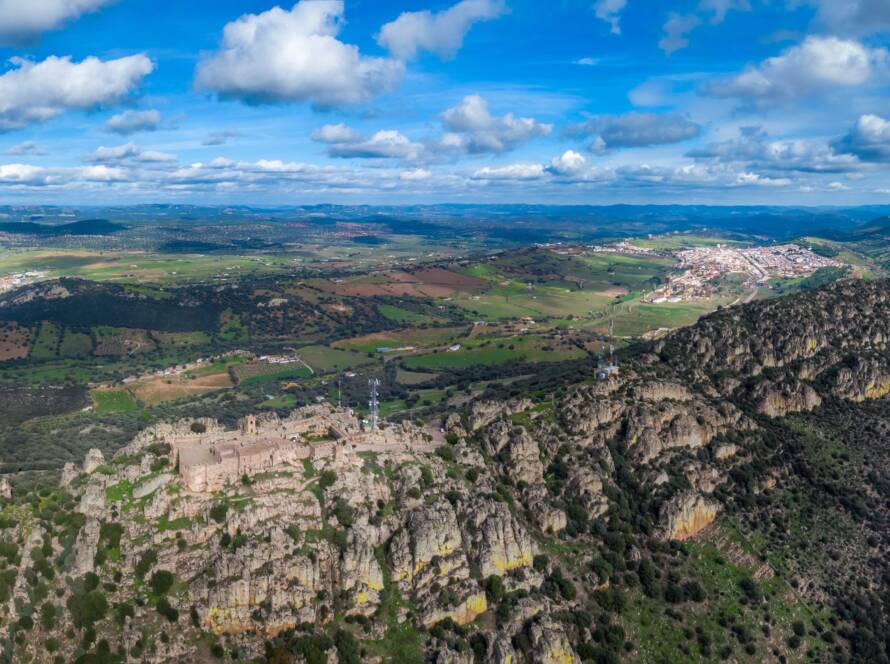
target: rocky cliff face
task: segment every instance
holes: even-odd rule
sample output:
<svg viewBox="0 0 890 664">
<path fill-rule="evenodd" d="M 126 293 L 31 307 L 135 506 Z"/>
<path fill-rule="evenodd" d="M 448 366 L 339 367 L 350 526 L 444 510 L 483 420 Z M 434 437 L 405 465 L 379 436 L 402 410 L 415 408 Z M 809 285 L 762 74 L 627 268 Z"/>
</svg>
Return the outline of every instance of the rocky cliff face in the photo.
<svg viewBox="0 0 890 664">
<path fill-rule="evenodd" d="M 190 422 L 167 423 L 142 432 L 112 459 L 92 450 L 81 469 L 67 466 L 56 493 L 29 503 L 6 491 L 0 557 L 1 636 L 13 661 L 40 661 L 50 637 L 60 652 L 92 653 L 103 639 L 123 646 L 125 662 L 209 661 L 220 649 L 271 662 L 275 653 L 304 662 L 310 639 L 330 662 L 348 649 L 322 639 L 346 631 L 369 662 L 402 648 L 407 661 L 508 663 L 605 661 L 608 653 L 645 658 L 609 631 L 610 586 L 628 578 L 643 579 L 644 563 L 674 540 L 699 539 L 718 526 L 728 512 L 727 485 L 768 442 L 769 421 L 787 414 L 817 411 L 833 400 L 853 402 L 883 398 L 890 390 L 885 330 L 890 328 L 887 284 L 843 284 L 798 298 L 754 304 L 720 312 L 648 346 L 624 363 L 620 379 L 560 386 L 555 407 L 527 400 L 475 402 L 442 421 L 451 441 L 436 452 L 378 452 L 327 458 L 231 483 L 216 493 L 189 493 L 180 481 L 166 438 L 190 427 Z M 45 601 L 72 608 L 26 630 L 11 626 L 23 616 L 38 616 Z M 781 470 L 749 480 L 760 497 L 781 483 Z M 216 421 L 202 420 L 208 432 L 220 428 Z M 13 542 L 16 554 L 4 558 Z"/>
</svg>

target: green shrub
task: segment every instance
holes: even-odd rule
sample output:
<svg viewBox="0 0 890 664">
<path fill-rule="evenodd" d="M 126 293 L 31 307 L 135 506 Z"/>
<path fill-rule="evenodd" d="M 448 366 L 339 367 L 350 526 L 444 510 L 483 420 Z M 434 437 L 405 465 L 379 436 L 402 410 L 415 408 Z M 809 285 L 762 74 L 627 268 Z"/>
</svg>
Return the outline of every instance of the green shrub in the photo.
<svg viewBox="0 0 890 664">
<path fill-rule="evenodd" d="M 154 549 L 149 549 L 144 552 L 138 561 L 135 567 L 135 573 L 138 579 L 142 579 L 148 571 L 157 561 L 157 553 Z"/>
<path fill-rule="evenodd" d="M 152 575 L 150 582 L 150 586 L 153 592 L 159 596 L 165 596 L 173 585 L 175 578 L 173 574 L 166 570 L 157 570 Z"/>
<path fill-rule="evenodd" d="M 228 510 L 228 505 L 224 503 L 218 503 L 210 508 L 209 515 L 212 520 L 220 524 L 225 522 Z"/>
</svg>

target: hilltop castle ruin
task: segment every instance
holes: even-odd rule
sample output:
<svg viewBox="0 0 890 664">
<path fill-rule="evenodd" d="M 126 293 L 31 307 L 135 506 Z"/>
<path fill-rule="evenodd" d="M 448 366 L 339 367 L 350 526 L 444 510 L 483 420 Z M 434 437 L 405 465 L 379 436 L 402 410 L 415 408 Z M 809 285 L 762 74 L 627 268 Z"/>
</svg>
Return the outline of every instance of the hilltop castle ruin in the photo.
<svg viewBox="0 0 890 664">
<path fill-rule="evenodd" d="M 237 430 L 230 431 L 215 427 L 201 433 L 171 429 L 162 436 L 169 445 L 185 489 L 195 492 L 215 491 L 232 482 L 261 473 L 278 471 L 302 466 L 304 461 L 331 457 L 338 463 L 351 453 L 366 451 L 406 451 L 430 447 L 431 434 L 409 423 L 393 425 L 383 429 L 363 430 L 360 422 L 352 410 L 322 404 L 301 408 L 282 420 L 273 414 L 258 418 L 252 414 L 242 419 Z"/>
</svg>

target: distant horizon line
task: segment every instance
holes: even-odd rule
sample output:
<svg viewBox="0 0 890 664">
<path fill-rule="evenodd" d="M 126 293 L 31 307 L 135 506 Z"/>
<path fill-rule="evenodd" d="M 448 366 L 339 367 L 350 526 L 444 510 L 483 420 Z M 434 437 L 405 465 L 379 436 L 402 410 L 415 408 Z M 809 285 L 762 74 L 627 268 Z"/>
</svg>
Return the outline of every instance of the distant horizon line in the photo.
<svg viewBox="0 0 890 664">
<path fill-rule="evenodd" d="M 837 205 L 750 204 L 684 203 L 621 203 L 599 204 L 539 203 L 413 203 L 394 204 L 374 203 L 330 203 L 284 204 L 275 205 L 255 203 L 206 204 L 196 203 L 157 203 L 99 204 L 30 203 L 26 204 L 0 203 L 0 209 L 23 209 L 42 208 L 61 209 L 65 208 L 84 209 L 119 209 L 153 207 L 184 207 L 220 209 L 229 208 L 236 208 L 280 210 L 318 208 L 379 208 L 396 209 L 419 208 L 554 208 L 577 209 L 642 208 L 700 208 L 723 209 L 787 209 L 810 210 L 848 210 L 880 208 L 890 210 L 890 203 L 868 203 L 845 205 Z"/>
</svg>

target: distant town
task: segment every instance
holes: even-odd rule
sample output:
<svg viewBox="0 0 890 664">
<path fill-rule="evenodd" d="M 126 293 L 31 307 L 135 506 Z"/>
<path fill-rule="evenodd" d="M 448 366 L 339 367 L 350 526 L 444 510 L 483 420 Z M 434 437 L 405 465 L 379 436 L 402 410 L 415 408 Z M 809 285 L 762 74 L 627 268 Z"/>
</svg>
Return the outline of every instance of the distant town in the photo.
<svg viewBox="0 0 890 664">
<path fill-rule="evenodd" d="M 719 244 L 676 251 L 658 250 L 634 244 L 632 240 L 624 240 L 619 242 L 581 247 L 556 244 L 544 245 L 557 254 L 567 256 L 588 253 L 600 254 L 609 253 L 636 256 L 669 256 L 678 260 L 677 270 L 681 273 L 667 278 L 665 283 L 644 297 L 645 301 L 657 304 L 709 298 L 713 295 L 718 285 L 718 279 L 729 274 L 744 275 L 743 286 L 754 291 L 772 278 L 790 279 L 808 276 L 823 268 L 842 267 L 844 263 L 816 254 L 810 249 L 793 243 L 745 248 Z"/>
<path fill-rule="evenodd" d="M 652 293 L 649 299 L 654 303 L 687 300 L 712 296 L 716 279 L 729 274 L 745 275 L 744 286 L 754 291 L 771 278 L 794 278 L 808 276 L 823 268 L 843 266 L 840 262 L 814 253 L 810 249 L 794 244 L 784 244 L 764 247 L 740 248 L 723 246 L 694 248 L 678 252 L 674 255 L 681 261 L 679 267 L 683 272 L 679 276 L 669 277 L 666 283 Z"/>
</svg>

